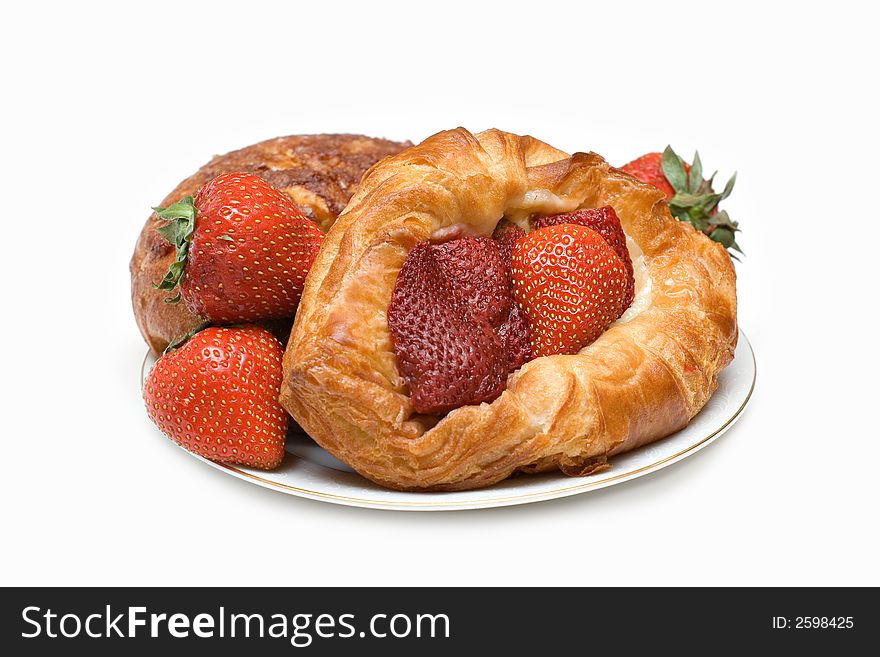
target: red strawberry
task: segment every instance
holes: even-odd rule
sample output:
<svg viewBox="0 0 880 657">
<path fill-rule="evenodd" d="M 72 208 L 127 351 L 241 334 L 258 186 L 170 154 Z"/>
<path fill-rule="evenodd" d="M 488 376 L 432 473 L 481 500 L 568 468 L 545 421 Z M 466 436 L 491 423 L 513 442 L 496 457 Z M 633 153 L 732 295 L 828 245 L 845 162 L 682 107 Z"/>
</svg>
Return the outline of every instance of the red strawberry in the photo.
<svg viewBox="0 0 880 657">
<path fill-rule="evenodd" d="M 632 304 L 635 294 L 635 285 L 632 261 L 626 243 L 626 236 L 616 213 L 611 206 L 605 206 L 597 209 L 586 209 L 564 214 L 537 218 L 532 222 L 535 228 L 557 225 L 568 223 L 585 226 L 597 232 L 614 250 L 625 267 L 627 278 L 626 292 L 623 305 L 620 311 L 621 315 Z"/>
<path fill-rule="evenodd" d="M 484 237 L 469 237 L 449 241 L 432 247 L 433 258 L 456 291 L 456 296 L 465 301 L 471 314 L 476 318 L 482 318 L 495 329 L 506 319 L 513 304 L 507 267 L 495 242 L 491 239 Z"/>
<path fill-rule="evenodd" d="M 507 355 L 508 363 L 508 372 L 512 372 L 518 369 L 525 363 L 533 359 L 533 354 L 531 346 L 530 333 L 527 321 L 517 303 L 512 303 L 506 321 L 497 328 L 496 332 Z"/>
<path fill-rule="evenodd" d="M 495 301 L 485 303 L 471 290 L 458 288 L 447 270 L 455 260 L 466 262 L 470 259 L 464 251 L 457 253 L 458 259 L 450 257 L 459 247 L 434 246 L 428 243 L 420 243 L 411 251 L 398 274 L 387 317 L 401 376 L 409 387 L 412 407 L 417 413 L 442 414 L 463 405 L 492 401 L 502 393 L 506 385 L 507 357 L 493 327 L 481 310 L 495 305 Z M 483 244 L 471 245 L 475 253 L 486 250 Z M 496 268 L 496 279 L 502 279 L 503 270 Z M 472 237 L 457 241 L 476 241 Z"/>
<path fill-rule="evenodd" d="M 527 323 L 513 300 L 510 272 L 510 258 L 514 241 L 525 234 L 512 224 L 496 231 L 492 239 L 482 237 L 457 239 L 434 246 L 433 252 L 445 275 L 451 282 L 457 294 L 467 299 L 470 311 L 474 317 L 482 317 L 495 329 L 508 360 L 508 372 L 515 371 L 532 357 Z"/>
<path fill-rule="evenodd" d="M 284 442 L 288 419 L 278 400 L 282 376 L 282 350 L 278 341 L 265 329 L 253 325 L 239 328 L 207 328 L 196 334 L 181 346 L 159 358 L 146 378 L 143 394 L 149 416 L 162 432 L 184 448 L 211 460 L 266 469 L 277 467 L 284 455 Z"/>
<path fill-rule="evenodd" d="M 595 231 L 579 225 L 563 224 L 538 229 L 517 242 L 514 248 L 512 274 L 514 296 L 527 318 L 531 330 L 532 348 L 536 357 L 558 354 L 573 354 L 592 342 L 619 316 L 626 292 L 626 270 L 613 248 Z"/>
<path fill-rule="evenodd" d="M 168 301 L 177 302 L 182 298 L 189 310 L 213 323 L 236 323 L 294 316 L 302 291 L 306 275 L 323 240 L 321 230 L 295 206 L 288 197 L 257 176 L 241 173 L 219 175 L 202 187 L 195 198 L 187 197 L 166 208 L 154 208 L 159 217 L 171 221 L 158 230 L 177 248 L 177 258 L 157 288 L 167 290 L 180 286 L 179 294 Z"/>
<path fill-rule="evenodd" d="M 525 236 L 525 232 L 516 225 L 503 220 L 496 228 L 493 234 L 493 238 L 498 246 L 500 252 L 504 261 L 509 262 L 512 256 L 514 246 L 517 240 Z"/>
<path fill-rule="evenodd" d="M 669 200 L 675 195 L 675 190 L 668 180 L 663 170 L 662 161 L 662 154 L 658 152 L 652 152 L 644 155 L 624 165 L 621 169 L 641 181 L 650 184 L 664 192 L 664 193 Z M 690 166 L 685 164 L 686 171 L 689 171 Z"/>
<path fill-rule="evenodd" d="M 533 358 L 528 323 L 516 302 L 510 304 L 510 310 L 506 319 L 496 331 L 508 356 L 508 371 L 511 373 Z M 497 244 L 507 271 L 509 279 L 512 260 L 511 261 L 514 246 L 517 240 L 525 236 L 524 232 L 515 225 L 508 223 L 498 225 L 492 237 Z M 512 294 L 512 280 L 510 289 Z"/>
<path fill-rule="evenodd" d="M 735 233 L 739 231 L 737 222 L 730 219 L 726 211 L 719 211 L 717 205 L 731 194 L 736 178 L 735 173 L 719 195 L 712 187 L 715 173 L 706 181 L 702 176 L 702 163 L 697 152 L 691 165 L 686 162 L 668 146 L 663 153 L 649 153 L 623 166 L 622 170 L 642 181 L 650 184 L 663 191 L 668 201 L 670 213 L 675 217 L 690 224 L 727 248 L 743 253 L 735 240 Z"/>
</svg>

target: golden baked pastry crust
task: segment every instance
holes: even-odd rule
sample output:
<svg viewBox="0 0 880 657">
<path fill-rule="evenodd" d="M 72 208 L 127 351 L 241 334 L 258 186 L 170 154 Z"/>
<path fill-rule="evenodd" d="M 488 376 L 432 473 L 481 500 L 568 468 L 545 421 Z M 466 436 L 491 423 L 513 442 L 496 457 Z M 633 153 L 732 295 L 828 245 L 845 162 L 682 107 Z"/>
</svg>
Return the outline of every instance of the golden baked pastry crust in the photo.
<svg viewBox="0 0 880 657">
<path fill-rule="evenodd" d="M 323 448 L 382 486 L 404 490 L 460 490 L 490 485 L 518 471 L 532 472 L 556 469 L 579 476 L 607 466 L 607 458 L 663 437 L 683 427 L 701 409 L 717 386 L 717 373 L 731 361 L 737 337 L 734 267 L 723 247 L 670 215 L 662 193 L 614 168 L 595 153 L 568 155 L 532 138 L 492 130 L 474 135 L 461 128 L 438 134 L 371 169 L 331 231 L 309 275 L 285 355 L 281 403 Z M 506 391 L 492 403 L 457 408 L 440 419 L 414 415 L 398 371 L 385 316 L 397 275 L 410 249 L 420 241 L 464 232 L 489 236 L 502 216 L 525 226 L 531 213 L 548 214 L 605 205 L 613 205 L 627 234 L 641 250 L 650 280 L 646 307 L 627 322 L 614 325 L 579 354 L 537 358 L 510 375 Z"/>
<path fill-rule="evenodd" d="M 281 137 L 265 141 L 216 157 L 176 187 L 159 205 L 166 206 L 185 196 L 195 194 L 201 186 L 221 173 L 244 172 L 259 175 L 277 188 L 287 193 L 298 207 L 326 231 L 348 202 L 364 172 L 381 158 L 398 153 L 409 144 L 357 135 L 325 134 Z M 187 333 L 199 324 L 200 320 L 186 309 L 184 304 L 167 304 L 163 301 L 170 294 L 153 288 L 153 284 L 161 280 L 174 258 L 174 248 L 154 230 L 161 224 L 152 213 L 141 231 L 130 264 L 133 309 L 141 333 L 155 354 L 161 353 L 170 341 Z"/>
</svg>

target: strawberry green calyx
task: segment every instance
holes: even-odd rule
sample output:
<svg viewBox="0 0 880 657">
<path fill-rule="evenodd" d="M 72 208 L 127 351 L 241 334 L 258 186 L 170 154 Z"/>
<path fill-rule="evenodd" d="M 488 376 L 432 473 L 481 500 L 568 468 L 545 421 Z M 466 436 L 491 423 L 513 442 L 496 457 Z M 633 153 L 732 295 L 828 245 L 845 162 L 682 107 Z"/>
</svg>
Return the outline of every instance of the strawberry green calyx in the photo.
<svg viewBox="0 0 880 657">
<path fill-rule="evenodd" d="M 702 165 L 698 151 L 694 156 L 693 163 L 689 168 L 685 163 L 668 145 L 662 155 L 661 163 L 664 175 L 676 193 L 668 202 L 671 214 L 678 219 L 687 222 L 726 248 L 743 253 L 735 239 L 735 233 L 739 231 L 738 223 L 730 218 L 727 212 L 717 209 L 718 204 L 730 195 L 735 185 L 736 173 L 729 179 L 721 193 L 716 193 L 712 186 L 717 171 L 707 180 L 702 178 Z"/>
<path fill-rule="evenodd" d="M 163 355 L 170 353 L 180 347 L 192 338 L 198 333 L 210 326 L 210 322 L 202 322 L 186 333 L 173 339 L 167 346 L 163 352 Z"/>
<path fill-rule="evenodd" d="M 188 196 L 167 207 L 156 207 L 152 208 L 160 219 L 167 219 L 168 223 L 158 228 L 158 232 L 175 247 L 176 253 L 175 261 L 170 265 L 162 281 L 158 284 L 154 284 L 155 288 L 168 291 L 174 290 L 180 282 L 186 263 L 194 227 L 196 212 L 193 196 Z M 174 296 L 165 299 L 166 303 L 178 303 L 181 297 L 179 292 Z"/>
</svg>

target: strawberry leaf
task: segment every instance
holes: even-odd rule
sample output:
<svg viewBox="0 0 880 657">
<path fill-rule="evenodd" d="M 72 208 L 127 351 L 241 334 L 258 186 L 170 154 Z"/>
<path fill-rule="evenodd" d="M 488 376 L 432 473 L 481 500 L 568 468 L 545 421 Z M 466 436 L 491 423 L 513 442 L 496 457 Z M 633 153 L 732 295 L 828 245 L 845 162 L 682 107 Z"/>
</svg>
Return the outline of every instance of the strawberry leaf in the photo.
<svg viewBox="0 0 880 657">
<path fill-rule="evenodd" d="M 726 211 L 717 209 L 718 204 L 730 195 L 735 185 L 736 173 L 729 180 L 720 194 L 715 192 L 712 187 L 717 171 L 706 181 L 702 177 L 703 168 L 699 153 L 695 152 L 693 163 L 688 172 L 684 161 L 668 146 L 660 159 L 664 174 L 677 193 L 668 201 L 669 212 L 676 218 L 688 223 L 728 249 L 743 253 L 734 237 L 739 230 L 737 222 L 731 220 Z M 738 260 L 732 252 L 731 256 Z"/>
<path fill-rule="evenodd" d="M 732 193 L 736 179 L 736 171 L 726 184 L 724 189 L 720 197 L 720 201 L 726 198 Z"/>
<path fill-rule="evenodd" d="M 709 221 L 701 211 L 697 210 L 690 210 L 687 216 L 686 221 L 695 227 L 698 231 L 704 232 L 709 228 Z"/>
<path fill-rule="evenodd" d="M 175 203 L 167 207 L 154 207 L 152 208 L 159 218 L 170 220 L 187 218 L 194 215 L 194 204 L 192 196 L 188 196 Z"/>
<path fill-rule="evenodd" d="M 711 193 L 713 190 L 713 185 L 714 179 L 717 174 L 717 171 L 715 171 L 708 180 L 704 180 L 701 184 L 699 189 L 699 193 L 702 194 Z"/>
<path fill-rule="evenodd" d="M 730 219 L 728 213 L 723 210 L 712 216 L 712 224 L 716 226 L 723 226 L 729 228 L 735 232 L 739 231 L 737 222 Z"/>
<path fill-rule="evenodd" d="M 671 146 L 667 146 L 662 155 L 661 159 L 661 163 L 664 174 L 670 184 L 677 193 L 687 192 L 687 177 L 682 159 L 672 150 Z"/>
<path fill-rule="evenodd" d="M 734 242 L 733 231 L 725 227 L 719 227 L 712 231 L 709 235 L 711 239 L 722 244 L 726 248 L 731 248 Z"/>
<path fill-rule="evenodd" d="M 694 194 L 686 193 L 679 193 L 669 200 L 669 206 L 684 209 L 699 206 L 705 203 L 705 197 Z"/>
<path fill-rule="evenodd" d="M 692 193 L 696 194 L 700 192 L 700 189 L 703 183 L 702 172 L 702 165 L 698 151 L 695 151 L 693 163 L 688 174 L 688 190 Z"/>
<path fill-rule="evenodd" d="M 192 195 L 188 196 L 167 207 L 154 207 L 157 217 L 168 220 L 168 223 L 157 228 L 158 232 L 170 243 L 175 247 L 175 261 L 171 263 L 164 277 L 160 283 L 154 284 L 154 288 L 169 291 L 177 287 L 181 279 L 185 267 L 195 221 L 196 211 Z M 179 294 L 164 300 L 168 303 L 177 303 L 181 300 Z"/>
</svg>

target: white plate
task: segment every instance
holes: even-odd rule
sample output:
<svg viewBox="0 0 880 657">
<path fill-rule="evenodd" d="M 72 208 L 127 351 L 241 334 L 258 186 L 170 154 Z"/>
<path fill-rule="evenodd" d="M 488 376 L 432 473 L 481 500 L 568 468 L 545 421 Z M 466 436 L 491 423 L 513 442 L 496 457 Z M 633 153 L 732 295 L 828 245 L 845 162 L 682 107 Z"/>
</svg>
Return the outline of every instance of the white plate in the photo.
<svg viewBox="0 0 880 657">
<path fill-rule="evenodd" d="M 342 505 L 399 510 L 450 510 L 485 508 L 521 504 L 568 496 L 622 483 L 652 473 L 695 453 L 721 436 L 739 417 L 747 405 L 754 388 L 756 369 L 753 350 L 741 330 L 734 360 L 719 376 L 719 387 L 704 409 L 682 430 L 664 439 L 628 453 L 614 457 L 610 469 L 590 476 L 575 478 L 556 473 L 513 477 L 487 488 L 472 491 L 437 493 L 407 493 L 384 489 L 363 478 L 325 451 L 303 434 L 289 436 L 286 445 L 287 455 L 279 468 L 270 472 L 212 462 L 186 451 L 181 450 L 222 472 L 270 489 L 289 494 Z M 141 370 L 141 381 L 154 360 L 148 355 Z"/>
</svg>

